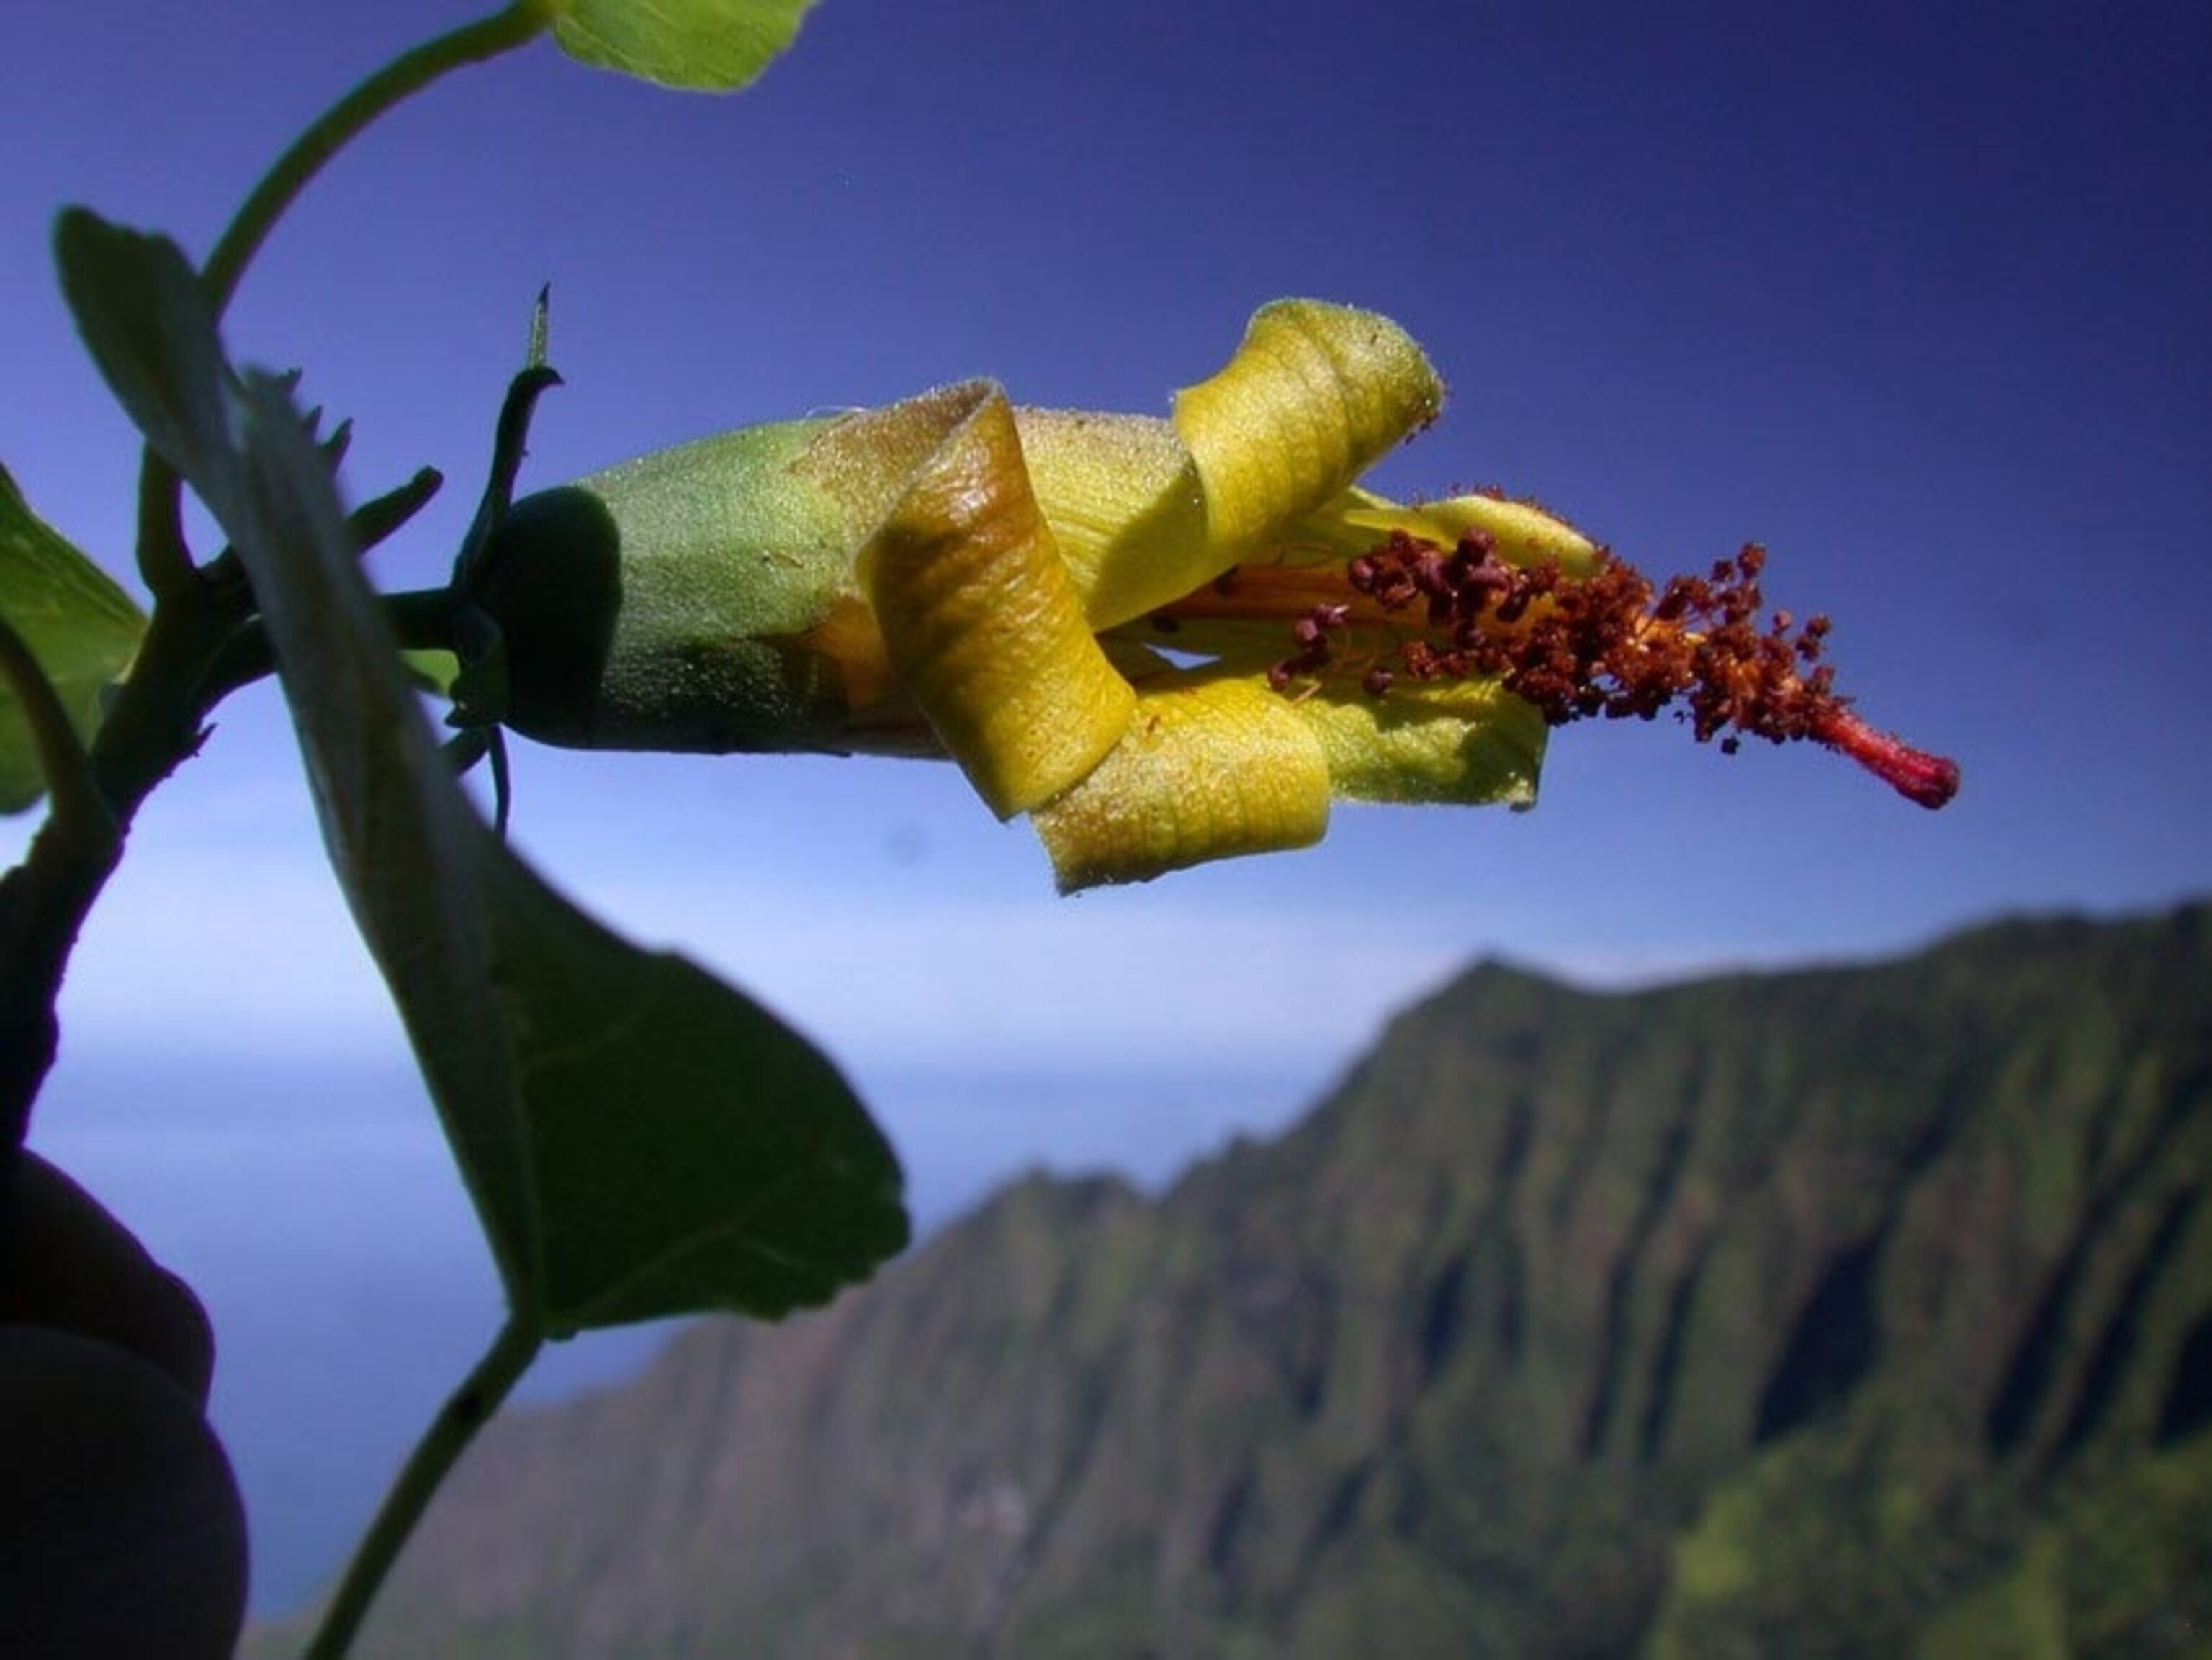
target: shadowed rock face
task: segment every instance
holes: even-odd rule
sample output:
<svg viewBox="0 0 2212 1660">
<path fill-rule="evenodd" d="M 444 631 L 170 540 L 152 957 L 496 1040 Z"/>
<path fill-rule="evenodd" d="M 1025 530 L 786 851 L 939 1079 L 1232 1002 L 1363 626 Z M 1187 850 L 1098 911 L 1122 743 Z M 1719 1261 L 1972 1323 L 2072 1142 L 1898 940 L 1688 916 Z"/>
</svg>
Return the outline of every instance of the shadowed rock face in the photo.
<svg viewBox="0 0 2212 1660">
<path fill-rule="evenodd" d="M 2007 923 L 1882 966 L 1719 978 L 1635 995 L 1596 996 L 1486 964 L 1396 1021 L 1372 1052 L 1295 1131 L 1204 1163 L 1157 1202 L 1111 1181 L 1024 1181 L 830 1311 L 775 1329 L 701 1325 L 631 1388 L 494 1427 L 414 1548 L 366 1648 L 373 1655 L 935 1657 L 1340 1656 L 2183 1655 L 2212 1637 L 2212 908 L 2143 921 Z"/>
</svg>

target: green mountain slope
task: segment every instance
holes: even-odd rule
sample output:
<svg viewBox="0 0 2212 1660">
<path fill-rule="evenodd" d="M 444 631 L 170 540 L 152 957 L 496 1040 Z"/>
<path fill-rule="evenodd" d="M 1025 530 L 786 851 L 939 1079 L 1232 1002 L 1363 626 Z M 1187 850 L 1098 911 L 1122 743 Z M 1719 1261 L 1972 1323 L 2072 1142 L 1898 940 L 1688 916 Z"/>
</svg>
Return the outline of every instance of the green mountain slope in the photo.
<svg viewBox="0 0 2212 1660">
<path fill-rule="evenodd" d="M 494 1426 L 414 1546 L 365 1645 L 372 1656 L 939 1657 L 2212 1657 L 2212 907 L 2147 920 L 2005 923 L 1896 962 L 1598 996 L 1487 964 L 1402 1016 L 1330 1098 L 1280 1141 L 1236 1146 L 1152 1202 L 1112 1181 L 1021 1183 L 860 1293 L 784 1328 L 698 1327 L 625 1390 Z"/>
</svg>

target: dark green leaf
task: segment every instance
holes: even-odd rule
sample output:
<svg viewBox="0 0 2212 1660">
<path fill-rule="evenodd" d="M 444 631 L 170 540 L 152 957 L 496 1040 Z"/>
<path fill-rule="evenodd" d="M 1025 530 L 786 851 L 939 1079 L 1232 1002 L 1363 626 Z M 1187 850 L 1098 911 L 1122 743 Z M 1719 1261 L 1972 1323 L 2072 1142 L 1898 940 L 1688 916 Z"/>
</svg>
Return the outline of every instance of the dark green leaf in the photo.
<svg viewBox="0 0 2212 1660">
<path fill-rule="evenodd" d="M 0 467 L 0 615 L 23 640 L 52 682 L 80 736 L 89 743 L 101 718 L 101 692 L 116 680 L 134 654 L 146 626 L 145 618 L 126 593 L 92 561 L 31 511 L 4 467 Z M 0 682 L 0 813 L 16 813 L 33 804 L 44 792 L 45 781 L 27 721 Z"/>
<path fill-rule="evenodd" d="M 258 597 L 336 871 L 398 1003 L 515 1304 L 555 1332 L 714 1306 L 774 1317 L 865 1275 L 905 1241 L 896 1160 L 833 1065 L 771 1015 L 678 957 L 638 952 L 568 905 L 489 834 L 453 781 L 357 563 L 325 466 L 282 389 L 263 377 L 242 387 L 225 367 L 205 309 L 186 324 L 203 336 L 119 355 L 110 377 L 157 408 L 221 411 L 211 423 L 173 431 L 179 470 L 218 513 Z M 175 365 L 211 365 L 214 387 L 166 386 Z M 168 316 L 190 315 L 173 294 L 155 294 Z M 173 284 L 158 252 L 147 286 Z"/>
<path fill-rule="evenodd" d="M 678 88 L 714 91 L 734 91 L 750 83 L 790 44 L 811 0 L 560 0 L 553 32 L 562 49 L 580 61 Z"/>
<path fill-rule="evenodd" d="M 719 1306 L 770 1315 L 826 1300 L 841 1284 L 902 1248 L 906 1235 L 896 1167 L 876 1130 L 829 1060 L 764 1011 L 678 955 L 635 952 L 556 895 L 510 858 L 493 917 L 498 954 L 528 967 L 500 986 L 512 1026 L 535 1037 L 523 1057 L 533 1183 L 542 1217 L 547 1318 L 555 1329 L 581 1329 Z"/>
</svg>

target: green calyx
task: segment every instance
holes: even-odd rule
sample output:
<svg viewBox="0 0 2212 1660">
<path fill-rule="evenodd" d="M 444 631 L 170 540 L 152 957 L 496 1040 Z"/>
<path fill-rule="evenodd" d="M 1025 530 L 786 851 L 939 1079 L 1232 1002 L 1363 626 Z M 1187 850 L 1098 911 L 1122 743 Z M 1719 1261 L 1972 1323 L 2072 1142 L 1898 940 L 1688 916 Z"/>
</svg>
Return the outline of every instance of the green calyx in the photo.
<svg viewBox="0 0 2212 1660">
<path fill-rule="evenodd" d="M 750 427 L 654 453 L 514 503 L 491 536 L 474 579 L 473 600 L 500 629 L 507 682 L 502 723 L 529 736 L 563 747 L 716 753 L 842 748 L 836 736 L 854 701 L 837 662 L 799 642 L 830 615 L 850 582 L 850 532 L 839 503 L 794 471 L 793 464 L 830 421 L 812 420 Z"/>
</svg>

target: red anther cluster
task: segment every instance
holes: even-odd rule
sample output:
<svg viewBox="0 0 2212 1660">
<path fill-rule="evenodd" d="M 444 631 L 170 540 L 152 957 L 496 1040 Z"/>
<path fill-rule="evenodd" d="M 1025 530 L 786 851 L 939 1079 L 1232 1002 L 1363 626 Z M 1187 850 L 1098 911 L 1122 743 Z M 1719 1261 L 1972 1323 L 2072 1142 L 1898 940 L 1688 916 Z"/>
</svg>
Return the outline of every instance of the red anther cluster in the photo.
<svg viewBox="0 0 2212 1660">
<path fill-rule="evenodd" d="M 1318 675 L 1331 661 L 1330 633 L 1342 632 L 1348 625 L 1350 606 L 1346 603 L 1316 603 L 1292 624 L 1292 634 L 1298 649 L 1293 654 L 1273 665 L 1267 675 L 1269 684 L 1273 690 L 1283 691 L 1295 676 Z"/>
<path fill-rule="evenodd" d="M 1511 589 L 1515 571 L 1495 557 L 1495 539 L 1479 530 L 1469 530 L 1449 555 L 1432 543 L 1394 530 L 1388 541 L 1350 562 L 1346 576 L 1355 591 L 1371 597 L 1388 609 L 1399 610 L 1425 598 L 1431 627 L 1449 625 L 1488 596 L 1503 595 Z"/>
<path fill-rule="evenodd" d="M 1810 738 L 1850 755 L 1922 805 L 1940 806 L 1957 790 L 1957 767 L 1867 728 L 1833 690 L 1833 669 L 1821 663 L 1829 621 L 1777 611 L 1762 621 L 1764 548 L 1749 544 L 1701 577 L 1674 577 L 1659 591 L 1635 568 L 1602 551 L 1588 578 L 1567 579 L 1554 564 L 1521 568 L 1498 559 L 1492 537 L 1471 530 L 1450 552 L 1401 531 L 1349 562 L 1346 577 L 1355 592 L 1390 615 L 1419 609 L 1427 626 L 1418 637 L 1395 641 L 1362 676 L 1368 694 L 1386 695 L 1398 674 L 1417 682 L 1475 676 L 1498 678 L 1556 725 L 1589 717 L 1651 718 L 1679 700 L 1696 736 L 1733 754 L 1745 735 L 1779 742 Z M 1279 688 L 1298 676 L 1317 676 L 1331 663 L 1330 633 L 1346 628 L 1346 607 L 1318 607 L 1294 629 L 1299 650 L 1271 669 L 1270 682 Z"/>
</svg>

